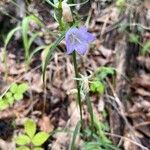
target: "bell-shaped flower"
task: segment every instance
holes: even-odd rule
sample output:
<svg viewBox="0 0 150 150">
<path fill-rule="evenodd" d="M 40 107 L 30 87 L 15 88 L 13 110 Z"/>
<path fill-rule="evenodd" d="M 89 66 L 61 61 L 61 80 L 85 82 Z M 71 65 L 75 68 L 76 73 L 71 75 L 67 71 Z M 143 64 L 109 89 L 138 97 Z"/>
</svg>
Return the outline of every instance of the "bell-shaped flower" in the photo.
<svg viewBox="0 0 150 150">
<path fill-rule="evenodd" d="M 79 29 L 74 27 L 70 28 L 67 32 L 65 37 L 67 52 L 67 54 L 71 54 L 74 50 L 81 55 L 84 55 L 88 49 L 89 48 L 89 44 L 95 40 L 96 39 L 95 36 L 94 36 L 90 33 L 88 32 L 86 27 L 80 27 Z"/>
</svg>

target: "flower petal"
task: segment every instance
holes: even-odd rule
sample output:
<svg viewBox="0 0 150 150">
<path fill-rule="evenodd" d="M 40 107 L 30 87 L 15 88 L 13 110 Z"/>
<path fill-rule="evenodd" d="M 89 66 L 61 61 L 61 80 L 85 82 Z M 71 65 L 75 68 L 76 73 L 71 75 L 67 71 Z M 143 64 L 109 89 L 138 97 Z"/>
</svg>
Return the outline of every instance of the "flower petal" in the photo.
<svg viewBox="0 0 150 150">
<path fill-rule="evenodd" d="M 80 44 L 76 45 L 75 51 L 76 50 L 80 55 L 84 55 L 88 49 L 88 44 L 86 43 L 81 43 L 83 44 L 78 45 Z"/>
<path fill-rule="evenodd" d="M 92 36 L 94 35 L 88 32 L 87 31 L 87 27 L 86 29 L 83 25 L 82 28 L 81 26 L 77 32 L 76 30 L 76 34 L 79 40 L 80 38 L 81 41 L 88 42 L 89 43 L 94 41 L 96 39 L 95 36 Z"/>
<path fill-rule="evenodd" d="M 96 39 L 95 36 L 94 37 L 91 33 L 87 32 L 86 33 L 84 36 L 84 38 L 88 43 L 92 42 Z"/>
<path fill-rule="evenodd" d="M 71 54 L 74 50 L 74 45 L 70 44 L 67 44 L 66 42 L 67 54 Z"/>
</svg>

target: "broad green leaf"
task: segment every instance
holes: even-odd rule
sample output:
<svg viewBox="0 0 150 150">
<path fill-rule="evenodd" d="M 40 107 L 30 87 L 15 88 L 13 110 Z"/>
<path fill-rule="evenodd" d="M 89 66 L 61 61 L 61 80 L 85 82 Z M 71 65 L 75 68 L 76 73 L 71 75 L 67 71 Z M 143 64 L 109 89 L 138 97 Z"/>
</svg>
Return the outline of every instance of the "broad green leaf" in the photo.
<svg viewBox="0 0 150 150">
<path fill-rule="evenodd" d="M 142 50 L 141 51 L 142 55 L 146 55 L 146 53 L 150 52 L 150 40 L 146 42 L 143 46 Z"/>
<path fill-rule="evenodd" d="M 102 82 L 99 81 L 95 81 L 91 83 L 90 90 L 93 92 L 104 93 L 104 88 L 105 90 L 104 85 Z"/>
<path fill-rule="evenodd" d="M 24 83 L 20 84 L 18 87 L 18 91 L 16 92 L 22 94 L 27 91 L 29 87 L 28 84 Z"/>
<path fill-rule="evenodd" d="M 46 57 L 44 61 L 43 69 L 42 74 L 43 72 L 43 80 L 45 83 L 45 76 L 46 68 L 52 56 L 53 52 L 55 49 L 63 39 L 65 36 L 66 31 L 64 32 L 63 32 L 59 38 L 51 45 L 50 45 L 47 47 L 49 50 Z"/>
<path fill-rule="evenodd" d="M 18 136 L 15 140 L 16 144 L 21 145 L 21 146 L 24 145 L 29 144 L 31 142 L 30 138 L 26 135 L 22 135 Z"/>
<path fill-rule="evenodd" d="M 17 92 L 18 86 L 16 83 L 13 83 L 10 88 L 10 92 L 15 93 Z"/>
<path fill-rule="evenodd" d="M 26 134 L 31 138 L 33 138 L 34 134 L 35 136 L 36 130 L 36 124 L 33 120 L 29 119 L 25 122 L 24 126 Z"/>
<path fill-rule="evenodd" d="M 14 95 L 14 99 L 17 101 L 19 101 L 23 99 L 23 94 L 21 93 L 22 94 L 18 93 L 15 93 Z"/>
<path fill-rule="evenodd" d="M 5 50 L 8 44 L 15 32 L 21 29 L 21 27 L 19 26 L 17 27 L 16 27 L 9 32 L 5 40 L 5 45 L 4 48 L 5 46 Z"/>
<path fill-rule="evenodd" d="M 17 148 L 15 149 L 17 150 L 31 150 L 26 146 L 21 146 Z"/>
<path fill-rule="evenodd" d="M 69 150 L 75 150 L 76 149 L 75 144 L 77 136 L 79 133 L 81 127 L 81 123 L 80 120 L 77 124 L 73 133 L 73 136 L 71 142 L 69 146 Z"/>
<path fill-rule="evenodd" d="M 49 138 L 49 134 L 45 132 L 40 132 L 38 133 L 33 137 L 32 142 L 35 146 L 40 146 Z"/>
<path fill-rule="evenodd" d="M 32 150 L 45 150 L 41 147 L 37 147 Z"/>
<path fill-rule="evenodd" d="M 0 110 L 3 110 L 7 108 L 8 106 L 9 108 L 9 103 L 8 105 L 7 101 L 3 100 L 0 100 Z"/>
</svg>

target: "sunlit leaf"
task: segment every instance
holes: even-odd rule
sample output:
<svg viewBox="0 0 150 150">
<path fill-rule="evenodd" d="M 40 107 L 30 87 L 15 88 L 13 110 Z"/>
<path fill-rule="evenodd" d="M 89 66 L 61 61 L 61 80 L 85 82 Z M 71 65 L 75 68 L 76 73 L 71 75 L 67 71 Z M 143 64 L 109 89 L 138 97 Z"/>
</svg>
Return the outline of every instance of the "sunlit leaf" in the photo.
<svg viewBox="0 0 150 150">
<path fill-rule="evenodd" d="M 35 146 L 40 146 L 49 138 L 49 134 L 45 132 L 40 132 L 38 133 L 33 137 L 32 142 Z"/>
<path fill-rule="evenodd" d="M 21 146 L 17 148 L 15 149 L 17 150 L 31 150 L 26 146 Z"/>
<path fill-rule="evenodd" d="M 24 145 L 29 144 L 31 140 L 30 139 L 27 135 L 22 135 L 18 136 L 15 140 L 16 144 L 20 145 Z"/>
<path fill-rule="evenodd" d="M 34 134 L 35 136 L 36 130 L 36 124 L 33 120 L 29 119 L 25 122 L 25 124 L 24 125 L 26 134 L 31 138 L 33 138 Z"/>
<path fill-rule="evenodd" d="M 18 88 L 18 85 L 15 83 L 11 85 L 10 90 L 12 93 L 16 93 Z"/>
</svg>

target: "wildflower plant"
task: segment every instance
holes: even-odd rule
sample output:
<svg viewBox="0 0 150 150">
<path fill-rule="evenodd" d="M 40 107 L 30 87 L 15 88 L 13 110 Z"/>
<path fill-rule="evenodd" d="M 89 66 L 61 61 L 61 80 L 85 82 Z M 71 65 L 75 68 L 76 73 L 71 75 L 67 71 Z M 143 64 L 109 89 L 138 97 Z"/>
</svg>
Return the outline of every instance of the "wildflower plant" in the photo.
<svg viewBox="0 0 150 150">
<path fill-rule="evenodd" d="M 80 23 L 76 24 L 76 20 L 74 18 L 70 7 L 77 5 L 75 4 L 68 4 L 66 0 L 62 1 L 63 0 L 56 0 L 53 4 L 50 0 L 46 0 L 46 2 L 50 4 L 55 9 L 54 14 L 55 12 L 54 17 L 55 19 L 59 24 L 60 33 L 58 38 L 56 38 L 55 42 L 48 47 L 48 51 L 45 57 L 45 59 L 43 65 L 43 80 L 45 85 L 46 81 L 45 83 L 46 66 L 47 67 L 49 62 L 53 55 L 54 51 L 60 43 L 61 41 L 65 39 L 66 47 L 66 52 L 68 55 L 72 55 L 72 57 L 74 68 L 75 76 L 77 91 L 77 102 L 79 106 L 80 114 L 80 121 L 78 122 L 74 132 L 72 140 L 69 148 L 70 150 L 75 149 L 75 140 L 79 131 L 81 130 L 83 134 L 84 125 L 82 113 L 82 103 L 85 102 L 80 99 L 82 99 L 82 95 L 83 91 L 85 95 L 84 98 L 85 99 L 89 114 L 90 114 L 90 121 L 89 126 L 91 130 L 91 136 L 90 138 L 95 134 L 101 138 L 103 138 L 105 143 L 106 141 L 109 143 L 103 134 L 101 134 L 101 130 L 103 130 L 101 128 L 97 128 L 97 122 L 99 121 L 95 121 L 95 117 L 93 111 L 92 105 L 89 94 L 90 90 L 90 88 L 86 91 L 83 90 L 82 84 L 81 79 L 82 81 L 82 75 L 79 73 L 78 68 L 77 58 L 77 54 L 81 56 L 80 58 L 82 59 L 82 56 L 86 54 L 90 46 L 90 45 L 96 38 L 92 33 L 88 32 L 88 30 L 86 27 L 79 24 Z M 91 91 L 96 92 L 103 93 L 104 91 L 104 87 L 102 82 L 96 79 L 92 81 L 93 85 L 92 86 Z M 105 72 L 105 73 L 107 77 L 107 71 L 101 71 L 104 73 Z M 97 132 L 100 132 L 100 134 L 97 134 Z M 67 17 L 70 16 L 70 18 Z"/>
</svg>

